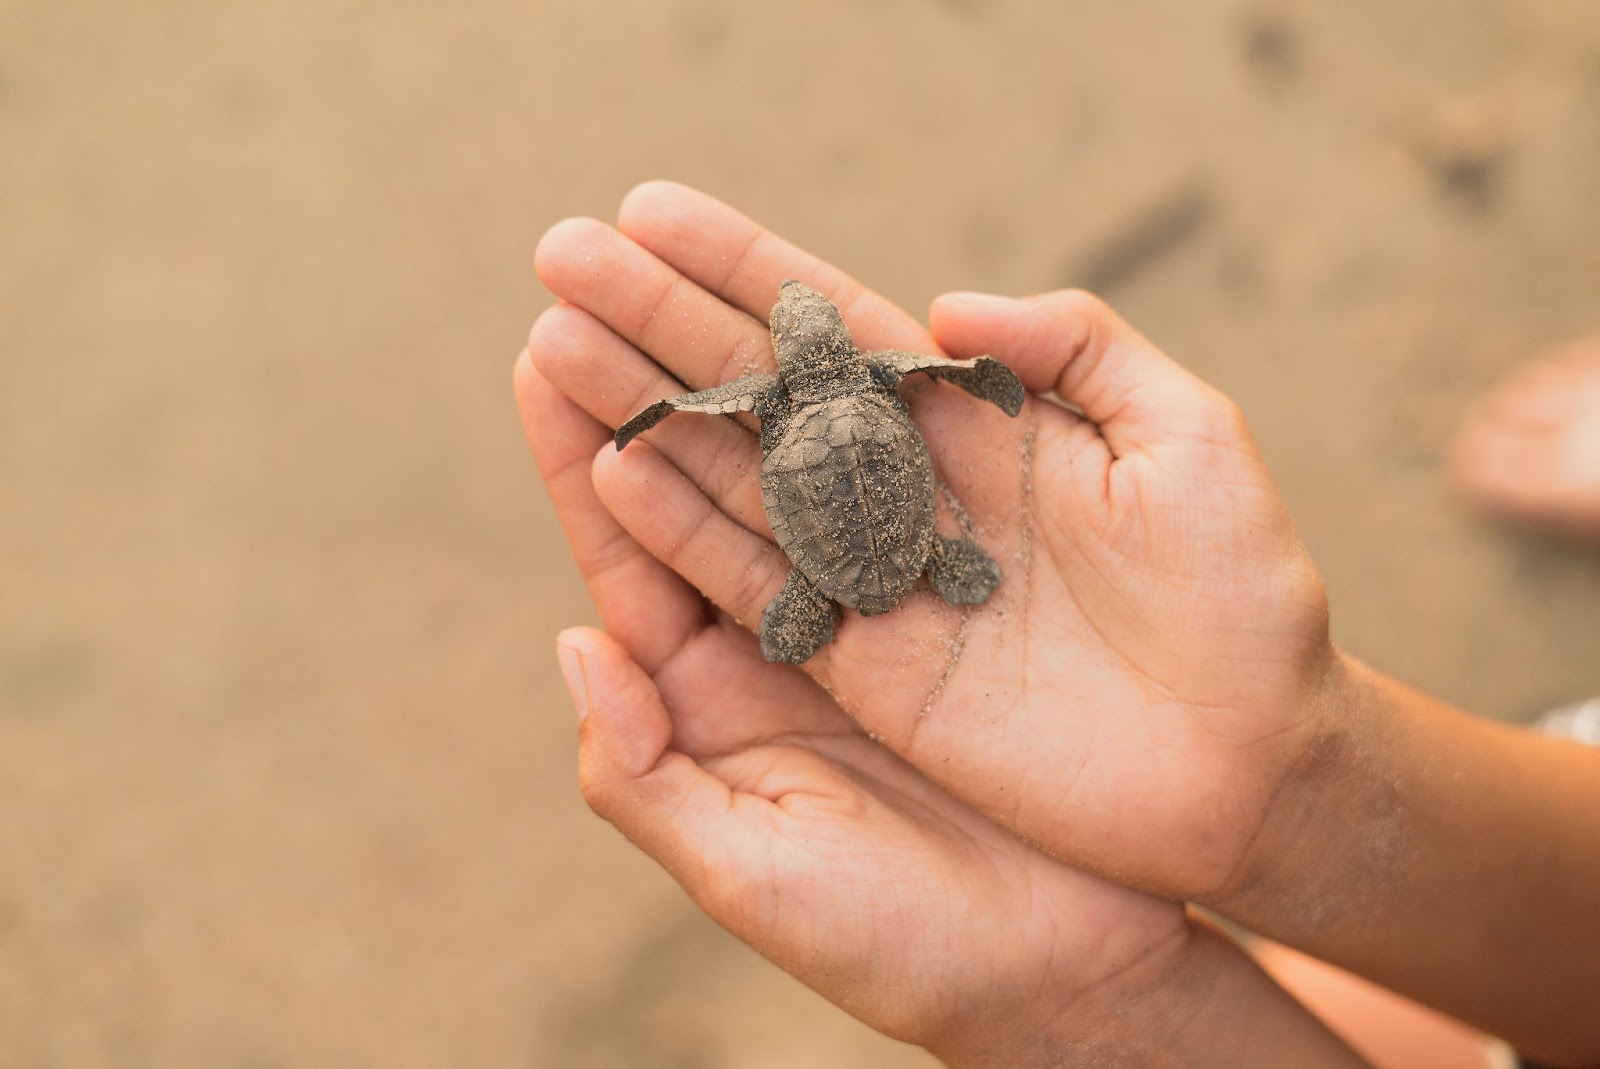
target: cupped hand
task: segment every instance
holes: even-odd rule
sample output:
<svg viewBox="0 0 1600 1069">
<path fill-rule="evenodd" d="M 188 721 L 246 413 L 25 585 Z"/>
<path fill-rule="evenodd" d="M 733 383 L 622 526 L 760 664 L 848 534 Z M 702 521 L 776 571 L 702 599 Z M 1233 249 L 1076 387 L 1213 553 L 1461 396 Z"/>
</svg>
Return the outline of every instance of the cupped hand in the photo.
<svg viewBox="0 0 1600 1069">
<path fill-rule="evenodd" d="M 765 318 L 784 278 L 798 278 L 831 297 L 862 349 L 899 348 L 967 357 L 987 353 L 1007 363 L 1034 394 L 1015 420 L 952 387 L 925 382 L 903 389 L 948 491 L 942 527 L 975 539 L 1006 573 L 989 604 L 961 610 L 920 588 L 886 617 L 845 616 L 833 641 L 804 668 L 871 735 L 981 811 L 1070 861 L 1167 896 L 1220 901 L 1258 877 L 1264 854 L 1258 839 L 1274 799 L 1319 740 L 1319 698 L 1339 663 L 1328 640 L 1324 591 L 1235 406 L 1164 356 L 1092 296 L 1070 291 L 1022 300 L 955 294 L 934 303 L 931 334 L 890 302 L 711 198 L 677 185 L 651 182 L 627 196 L 616 229 L 592 220 L 567 220 L 546 234 L 535 260 L 541 278 L 563 301 L 538 320 L 528 343 L 537 374 L 608 429 L 656 399 L 773 367 Z M 746 628 L 754 627 L 791 567 L 771 538 L 757 488 L 761 452 L 746 423 L 680 414 L 625 450 L 573 455 L 571 478 L 589 480 L 625 534 L 575 532 L 574 547 L 609 568 L 615 545 L 642 546 Z M 752 687 L 809 687 L 796 672 L 750 662 L 737 673 L 702 662 L 703 682 L 725 699 L 718 717 L 750 717 Z M 661 642 L 655 616 L 679 620 L 689 603 L 660 576 L 630 592 L 642 609 L 630 623 L 642 648 Z"/>
<path fill-rule="evenodd" d="M 820 993 L 878 1030 L 928 1047 L 954 1063 L 1025 1065 L 1049 1044 L 1082 1042 L 1072 1028 L 1100 1028 L 1128 1012 L 1133 992 L 1151 989 L 1186 956 L 1193 934 L 1180 906 L 1103 881 L 1052 860 L 959 802 L 868 736 L 804 672 L 762 661 L 754 636 L 717 611 L 621 528 L 595 495 L 589 468 L 610 430 L 556 390 L 526 355 L 517 364 L 517 396 L 531 445 L 609 634 L 582 627 L 562 633 L 558 654 L 581 714 L 580 780 L 591 806 L 667 869 L 715 919 Z M 1089 992 L 1102 1007 L 1091 1021 L 1065 1013 Z"/>
</svg>

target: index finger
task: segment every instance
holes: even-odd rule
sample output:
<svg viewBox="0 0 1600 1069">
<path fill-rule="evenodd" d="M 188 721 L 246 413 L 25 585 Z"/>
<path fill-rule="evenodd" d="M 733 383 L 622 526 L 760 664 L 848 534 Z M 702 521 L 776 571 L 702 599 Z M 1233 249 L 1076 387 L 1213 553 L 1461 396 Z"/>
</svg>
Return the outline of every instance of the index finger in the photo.
<svg viewBox="0 0 1600 1069">
<path fill-rule="evenodd" d="M 596 497 L 591 474 L 594 455 L 610 442 L 610 432 L 550 384 L 536 368 L 526 350 L 517 359 L 512 383 L 526 438 L 547 487 L 583 578 L 607 627 L 647 671 L 656 672 L 708 624 L 708 615 L 700 594 L 649 554 L 622 528 Z"/>
<path fill-rule="evenodd" d="M 618 230 L 697 285 L 758 320 L 766 323 L 783 281 L 793 277 L 824 294 L 839 310 L 861 350 L 896 348 L 932 353 L 941 352 L 931 336 L 914 317 L 833 265 L 787 241 L 713 197 L 675 182 L 653 181 L 639 185 L 627 194 L 618 211 Z"/>
</svg>

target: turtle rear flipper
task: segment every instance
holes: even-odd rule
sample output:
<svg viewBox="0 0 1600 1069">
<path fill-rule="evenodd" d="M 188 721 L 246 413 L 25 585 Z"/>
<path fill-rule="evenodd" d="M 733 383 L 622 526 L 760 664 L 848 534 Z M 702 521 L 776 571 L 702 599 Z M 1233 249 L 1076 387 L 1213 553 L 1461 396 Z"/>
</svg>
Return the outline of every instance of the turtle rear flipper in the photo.
<svg viewBox="0 0 1600 1069">
<path fill-rule="evenodd" d="M 1019 414 L 1026 392 L 1024 385 L 1007 366 L 987 356 L 966 360 L 959 360 L 898 350 L 880 350 L 863 353 L 861 358 L 871 370 L 892 379 L 889 385 L 897 385 L 900 378 L 917 371 L 948 381 L 979 398 L 991 402 L 1011 416 Z"/>
<path fill-rule="evenodd" d="M 928 574 L 933 589 L 947 602 L 958 605 L 976 605 L 985 603 L 1003 576 L 999 565 L 973 542 L 936 536 L 937 544 L 929 559 Z"/>
<path fill-rule="evenodd" d="M 778 383 L 778 376 L 768 373 L 752 373 L 727 383 L 705 390 L 656 401 L 621 425 L 615 433 L 616 448 L 620 451 L 638 434 L 652 427 L 675 411 L 715 414 L 730 414 L 741 411 L 754 411 L 765 396 Z"/>
<path fill-rule="evenodd" d="M 759 634 L 762 657 L 771 662 L 799 664 L 809 659 L 833 638 L 834 622 L 832 602 L 796 568 L 792 568 L 780 591 L 763 611 Z"/>
</svg>

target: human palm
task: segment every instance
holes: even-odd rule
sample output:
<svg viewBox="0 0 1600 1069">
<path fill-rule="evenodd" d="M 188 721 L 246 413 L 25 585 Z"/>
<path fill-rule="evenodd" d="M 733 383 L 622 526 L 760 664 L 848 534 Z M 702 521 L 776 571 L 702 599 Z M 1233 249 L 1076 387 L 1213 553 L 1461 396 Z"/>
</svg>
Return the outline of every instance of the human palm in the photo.
<svg viewBox="0 0 1600 1069">
<path fill-rule="evenodd" d="M 1162 975 L 1186 949 L 1191 931 L 1180 907 L 1082 873 L 1044 855 L 958 801 L 865 734 L 816 683 L 798 670 L 762 661 L 754 636 L 720 613 L 622 531 L 595 496 L 588 463 L 608 430 L 553 388 L 526 358 L 518 362 L 518 397 L 531 443 L 610 635 L 579 628 L 562 635 L 562 657 L 583 709 L 580 779 L 591 805 L 669 870 L 713 917 L 818 991 L 875 1028 L 962 1062 L 1025 1064 L 1006 1042 L 1038 1042 L 1064 1007 L 1112 980 Z"/>
<path fill-rule="evenodd" d="M 529 344 L 542 375 L 604 426 L 613 427 L 656 398 L 772 367 L 763 317 L 784 277 L 800 277 L 836 301 L 859 347 L 991 354 L 1011 365 L 1034 394 L 1053 392 L 1072 407 L 1033 396 L 1015 420 L 955 390 L 924 383 L 904 391 L 950 493 L 945 521 L 978 541 L 1007 572 L 989 605 L 964 611 L 919 590 L 887 617 L 850 617 L 806 668 L 866 730 L 977 808 L 1066 858 L 1175 897 L 1211 897 L 1242 876 L 1269 803 L 1315 733 L 1315 692 L 1332 662 L 1322 589 L 1236 411 L 1223 397 L 1180 370 L 1091 297 L 1069 292 L 1019 303 L 955 296 L 934 305 L 932 336 L 897 308 L 716 202 L 680 187 L 657 184 L 637 189 L 623 206 L 620 233 L 588 220 L 558 225 L 540 245 L 539 273 L 564 302 L 539 322 Z M 644 437 L 654 448 L 599 454 L 592 484 L 627 534 L 748 627 L 782 585 L 790 563 L 772 542 L 756 486 L 761 453 L 753 436 L 727 422 L 677 417 Z"/>
</svg>

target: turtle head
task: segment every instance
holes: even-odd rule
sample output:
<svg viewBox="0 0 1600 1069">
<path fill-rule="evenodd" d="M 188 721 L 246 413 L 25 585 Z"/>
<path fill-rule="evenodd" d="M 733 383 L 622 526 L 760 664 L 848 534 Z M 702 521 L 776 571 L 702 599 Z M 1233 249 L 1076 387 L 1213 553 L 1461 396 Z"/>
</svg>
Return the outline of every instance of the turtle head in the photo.
<svg viewBox="0 0 1600 1069">
<path fill-rule="evenodd" d="M 786 379 L 835 366 L 855 354 L 852 339 L 837 309 L 825 296 L 793 279 L 783 282 L 778 300 L 772 310 L 770 322 L 774 352 L 781 375 Z"/>
</svg>

